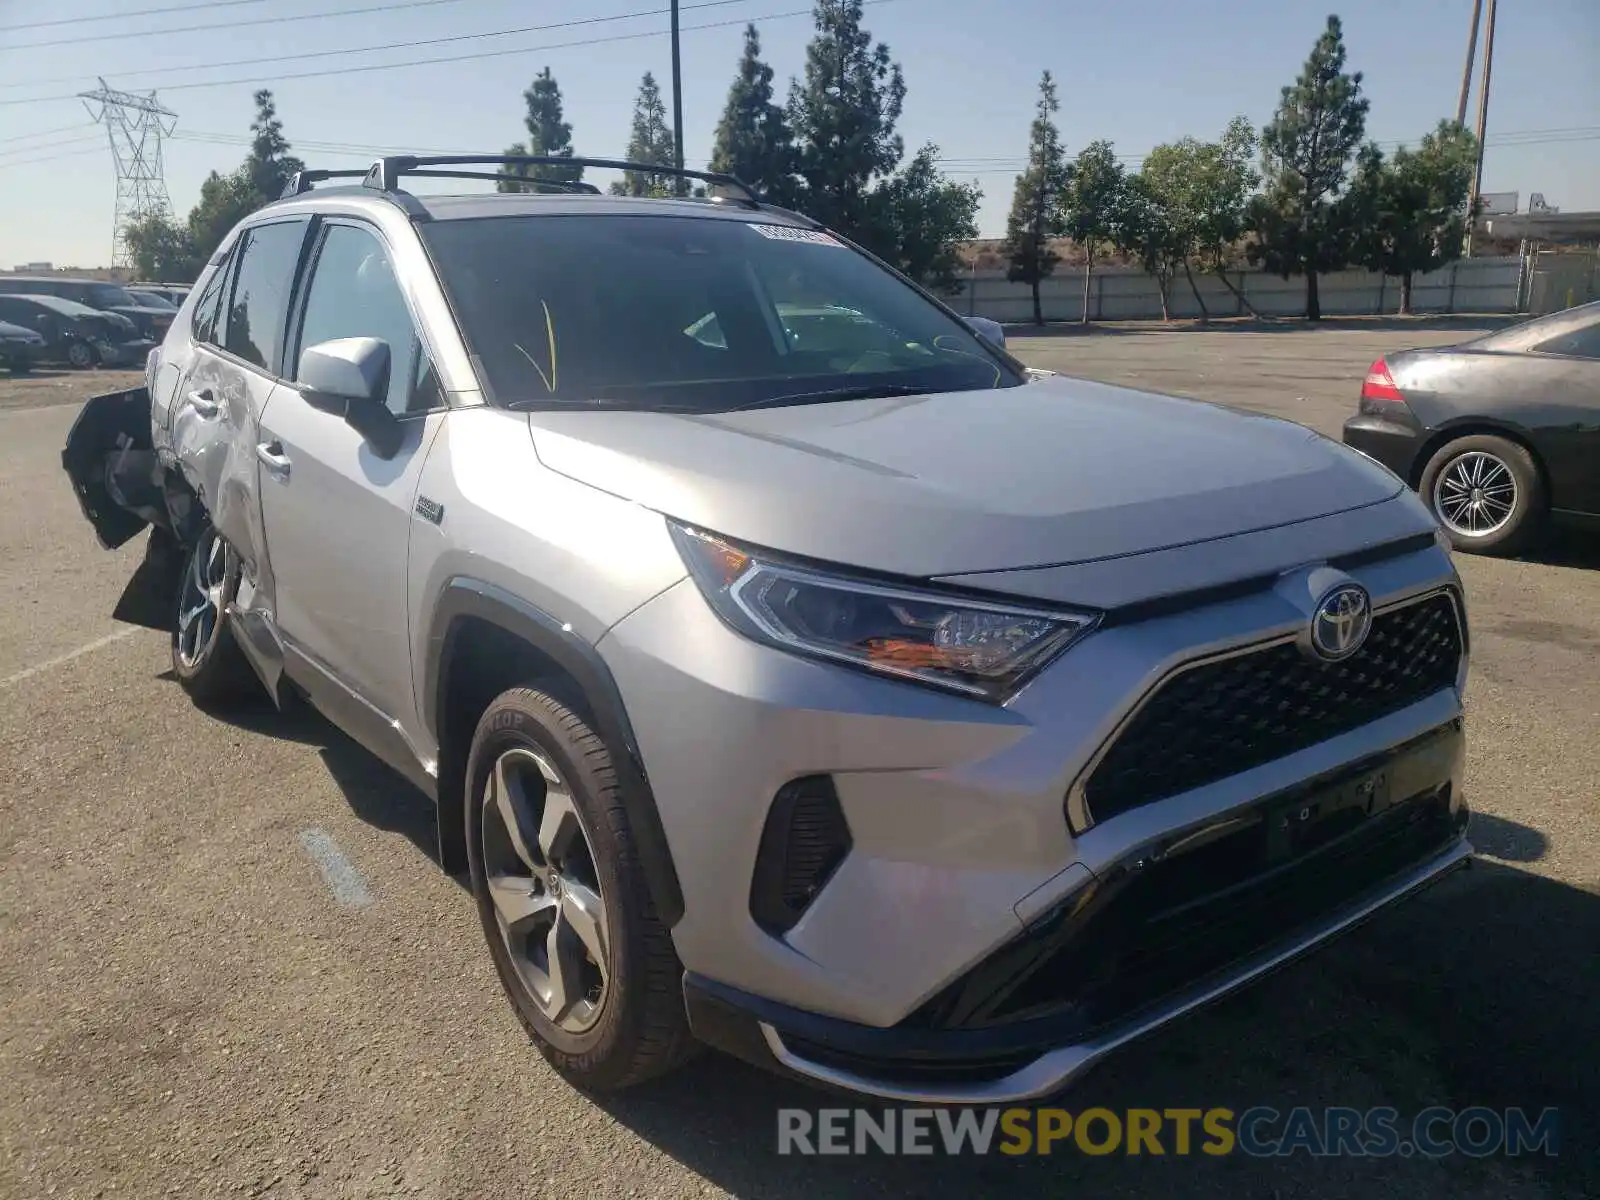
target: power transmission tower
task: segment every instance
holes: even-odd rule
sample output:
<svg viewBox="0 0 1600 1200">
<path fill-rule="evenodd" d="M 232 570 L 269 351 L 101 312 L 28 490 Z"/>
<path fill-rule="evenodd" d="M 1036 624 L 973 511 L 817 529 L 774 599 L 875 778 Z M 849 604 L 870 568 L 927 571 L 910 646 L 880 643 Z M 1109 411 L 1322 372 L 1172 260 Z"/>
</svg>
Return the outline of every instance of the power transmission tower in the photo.
<svg viewBox="0 0 1600 1200">
<path fill-rule="evenodd" d="M 142 95 L 111 89 L 101 77 L 99 90 L 79 94 L 96 122 L 105 125 L 117 175 L 112 252 L 112 266 L 131 266 L 125 241 L 125 228 L 132 220 L 152 214 L 169 215 L 170 201 L 164 178 L 161 138 L 173 131 L 177 115 L 157 101 L 155 91 Z"/>
</svg>

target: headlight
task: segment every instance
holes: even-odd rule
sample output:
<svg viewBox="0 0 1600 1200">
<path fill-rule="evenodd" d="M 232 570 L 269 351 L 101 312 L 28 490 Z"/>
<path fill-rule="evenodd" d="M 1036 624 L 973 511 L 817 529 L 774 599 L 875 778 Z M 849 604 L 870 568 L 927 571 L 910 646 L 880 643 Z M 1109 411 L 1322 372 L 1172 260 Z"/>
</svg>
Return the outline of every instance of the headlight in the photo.
<svg viewBox="0 0 1600 1200">
<path fill-rule="evenodd" d="M 1094 614 L 1039 610 L 944 595 L 936 591 L 885 586 L 762 557 L 708 533 L 671 523 L 672 534 L 689 570 L 711 606 L 726 623 L 747 636 L 790 651 L 839 661 L 877 672 L 999 702 L 1006 700 L 1045 664 L 1095 626 Z"/>
</svg>

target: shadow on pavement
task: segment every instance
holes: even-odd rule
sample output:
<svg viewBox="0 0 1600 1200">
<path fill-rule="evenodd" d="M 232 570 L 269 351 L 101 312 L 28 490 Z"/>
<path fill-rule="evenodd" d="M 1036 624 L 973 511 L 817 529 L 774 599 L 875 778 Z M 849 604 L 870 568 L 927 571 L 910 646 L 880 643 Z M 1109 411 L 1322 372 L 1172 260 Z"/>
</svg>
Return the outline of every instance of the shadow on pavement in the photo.
<svg viewBox="0 0 1600 1200">
<path fill-rule="evenodd" d="M 1173 1156 L 1163 1157 L 1088 1157 L 1065 1143 L 1051 1157 L 779 1157 L 776 1109 L 846 1107 L 853 1103 L 708 1053 L 674 1077 L 601 1103 L 623 1124 L 732 1194 L 769 1197 L 1003 1195 L 1238 1197 L 1284 1200 L 1292 1196 L 1420 1197 L 1593 1196 L 1600 1193 L 1595 1121 L 1600 1113 L 1600 1012 L 1595 1003 L 1595 964 L 1600 942 L 1600 896 L 1511 867 L 1482 863 L 1385 915 L 1323 952 L 1103 1063 L 1057 1103 L 1069 1109 L 1199 1107 L 1394 1106 L 1402 1127 L 1428 1105 L 1562 1110 L 1558 1157 L 1330 1159 Z"/>
<path fill-rule="evenodd" d="M 403 835 L 435 865 L 439 864 L 434 803 L 408 780 L 350 738 L 308 704 L 298 701 L 279 712 L 264 695 L 257 704 L 216 712 L 214 716 L 247 731 L 315 746 L 354 815 L 374 828 Z"/>
</svg>

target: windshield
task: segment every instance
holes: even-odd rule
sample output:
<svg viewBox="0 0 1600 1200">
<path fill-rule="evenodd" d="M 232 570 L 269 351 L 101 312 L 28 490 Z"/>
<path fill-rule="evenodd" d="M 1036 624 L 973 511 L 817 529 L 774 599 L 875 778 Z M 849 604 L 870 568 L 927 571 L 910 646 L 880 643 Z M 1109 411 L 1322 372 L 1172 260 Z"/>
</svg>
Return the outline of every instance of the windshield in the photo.
<svg viewBox="0 0 1600 1200">
<path fill-rule="evenodd" d="M 548 215 L 438 221 L 421 227 L 468 344 L 497 403 L 563 406 L 595 404 L 705 412 L 767 404 L 804 403 L 861 395 L 996 388 L 1023 382 L 1016 370 L 965 326 L 878 265 L 825 233 L 760 222 L 656 216 Z"/>
<path fill-rule="evenodd" d="M 119 307 L 141 307 L 140 303 L 125 289 L 114 285 L 100 285 L 90 289 L 90 300 L 93 305 L 104 308 Z"/>
</svg>

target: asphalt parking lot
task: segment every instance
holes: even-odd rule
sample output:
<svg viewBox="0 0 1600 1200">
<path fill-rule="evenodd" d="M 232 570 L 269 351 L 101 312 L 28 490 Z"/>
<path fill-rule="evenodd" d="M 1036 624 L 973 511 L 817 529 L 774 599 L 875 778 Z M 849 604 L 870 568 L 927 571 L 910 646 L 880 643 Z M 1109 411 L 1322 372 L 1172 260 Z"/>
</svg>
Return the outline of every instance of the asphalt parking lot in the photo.
<svg viewBox="0 0 1600 1200">
<path fill-rule="evenodd" d="M 1220 1197 L 1568 1197 L 1600 1195 L 1600 542 L 1565 538 L 1529 561 L 1461 560 L 1474 630 L 1468 786 L 1481 862 L 1319 955 L 1107 1062 L 1061 1102 L 1072 1108 L 1390 1105 L 1407 1115 L 1429 1105 L 1562 1109 L 1560 1154 L 1529 1159 L 1089 1158 L 1069 1148 L 1035 1159 L 793 1158 L 776 1155 L 776 1109 L 840 1102 L 711 1055 L 675 1077 L 623 1098 L 597 1101 L 572 1091 L 534 1053 L 500 994 L 467 893 L 433 864 L 430 804 L 314 715 L 257 709 L 224 721 L 198 712 L 169 678 L 165 638 L 116 626 L 108 615 L 139 554 L 139 542 L 112 555 L 98 549 L 59 470 L 58 453 L 80 400 L 136 376 L 43 373 L 31 380 L 0 380 L 0 1133 L 0 1196 L 61 1196 L 832 1196 L 1033 1195 Z M 1276 413 L 1336 434 L 1370 360 L 1388 348 L 1460 339 L 1466 326 L 1374 322 L 1314 330 L 1107 329 L 1017 337 L 1012 347 L 1032 365 Z M 305 847 L 332 841 L 360 877 L 336 899 Z"/>
</svg>

